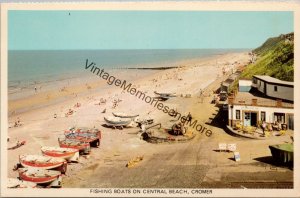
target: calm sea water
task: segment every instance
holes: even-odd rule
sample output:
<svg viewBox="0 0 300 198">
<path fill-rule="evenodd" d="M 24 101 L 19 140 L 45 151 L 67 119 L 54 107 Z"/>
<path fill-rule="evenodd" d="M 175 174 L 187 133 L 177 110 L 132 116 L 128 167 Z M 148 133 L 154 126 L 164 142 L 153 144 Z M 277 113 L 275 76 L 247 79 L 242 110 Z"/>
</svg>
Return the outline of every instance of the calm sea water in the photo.
<svg viewBox="0 0 300 198">
<path fill-rule="evenodd" d="M 245 49 L 241 50 L 223 49 L 193 49 L 189 50 L 184 50 L 70 50 L 50 51 L 46 50 L 38 51 L 8 51 L 8 81 L 9 89 L 15 89 L 18 87 L 26 87 L 36 84 L 60 80 L 66 78 L 71 78 L 86 73 L 84 68 L 86 59 L 95 62 L 97 66 L 106 69 L 133 67 L 152 67 L 156 65 L 163 66 L 175 66 L 176 62 L 184 60 L 211 56 L 230 52 L 245 51 Z"/>
</svg>

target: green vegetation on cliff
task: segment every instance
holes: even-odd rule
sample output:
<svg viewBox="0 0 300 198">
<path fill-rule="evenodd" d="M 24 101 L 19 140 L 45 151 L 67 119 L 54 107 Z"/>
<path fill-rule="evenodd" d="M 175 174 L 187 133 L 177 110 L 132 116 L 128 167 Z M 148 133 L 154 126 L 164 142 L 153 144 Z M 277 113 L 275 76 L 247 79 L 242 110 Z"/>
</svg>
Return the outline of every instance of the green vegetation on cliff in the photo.
<svg viewBox="0 0 300 198">
<path fill-rule="evenodd" d="M 256 62 L 248 65 L 246 69 L 242 72 L 241 78 L 247 78 L 251 79 L 253 75 L 268 75 L 275 78 L 282 80 L 289 81 L 294 81 L 294 33 L 282 35 L 278 37 L 270 38 L 261 46 L 252 51 L 258 56 Z"/>
</svg>

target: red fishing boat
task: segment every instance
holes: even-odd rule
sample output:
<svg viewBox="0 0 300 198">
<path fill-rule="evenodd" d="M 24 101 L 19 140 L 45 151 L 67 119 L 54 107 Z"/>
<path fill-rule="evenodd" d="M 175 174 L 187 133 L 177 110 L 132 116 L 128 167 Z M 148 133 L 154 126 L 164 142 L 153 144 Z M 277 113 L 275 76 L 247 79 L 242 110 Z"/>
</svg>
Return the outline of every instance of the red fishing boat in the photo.
<svg viewBox="0 0 300 198">
<path fill-rule="evenodd" d="M 70 130 L 66 130 L 64 133 L 67 139 L 75 139 L 86 142 L 89 142 L 91 146 L 97 147 L 100 145 L 101 135 L 101 131 L 97 129 L 93 128 L 82 127 L 80 128 L 71 128 Z"/>
<path fill-rule="evenodd" d="M 17 171 L 19 171 L 19 175 L 20 179 L 25 180 L 23 181 L 33 182 L 39 185 L 44 185 L 54 187 L 61 187 L 62 177 L 61 172 L 59 171 L 52 170 L 48 170 L 33 168 L 21 168 Z"/>
<path fill-rule="evenodd" d="M 68 161 L 69 162 L 78 162 L 79 158 L 79 151 L 78 149 L 70 148 L 53 147 L 49 147 L 46 146 L 42 147 L 41 148 L 42 154 L 46 156 L 62 158 Z"/>
<path fill-rule="evenodd" d="M 43 169 L 56 169 L 62 172 L 63 173 L 65 173 L 67 169 L 67 163 L 65 159 L 61 158 L 55 158 L 47 156 L 35 155 L 20 155 L 19 157 L 19 161 L 22 166 L 25 167 L 29 167 Z"/>
<path fill-rule="evenodd" d="M 89 152 L 91 151 L 89 142 L 86 142 L 75 139 L 71 139 L 65 138 L 64 139 L 58 138 L 59 146 L 62 148 L 69 148 L 78 149 L 80 153 L 87 154 L 91 153 Z"/>
</svg>

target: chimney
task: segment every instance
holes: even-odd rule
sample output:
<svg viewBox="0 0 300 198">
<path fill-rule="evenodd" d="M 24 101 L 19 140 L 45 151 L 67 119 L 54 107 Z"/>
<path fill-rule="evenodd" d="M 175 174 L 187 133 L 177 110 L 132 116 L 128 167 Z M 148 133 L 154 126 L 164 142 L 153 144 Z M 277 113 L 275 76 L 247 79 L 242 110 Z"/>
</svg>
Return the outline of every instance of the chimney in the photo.
<svg viewBox="0 0 300 198">
<path fill-rule="evenodd" d="M 255 106 L 257 105 L 257 99 L 254 99 L 253 97 L 252 101 L 252 105 Z"/>
<path fill-rule="evenodd" d="M 233 104 L 234 98 L 233 96 L 229 96 L 228 99 L 228 104 Z"/>
<path fill-rule="evenodd" d="M 282 100 L 278 99 L 276 101 L 276 107 L 282 107 Z"/>
</svg>

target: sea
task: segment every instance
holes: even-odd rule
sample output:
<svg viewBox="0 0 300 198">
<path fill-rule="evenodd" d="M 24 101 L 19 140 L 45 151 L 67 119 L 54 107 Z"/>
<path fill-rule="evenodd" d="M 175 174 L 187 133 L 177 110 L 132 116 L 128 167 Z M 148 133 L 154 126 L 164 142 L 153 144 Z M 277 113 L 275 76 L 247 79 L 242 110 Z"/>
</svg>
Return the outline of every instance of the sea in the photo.
<svg viewBox="0 0 300 198">
<path fill-rule="evenodd" d="M 178 62 L 190 59 L 201 58 L 235 52 L 247 51 L 247 49 L 173 49 L 169 50 L 165 49 L 156 49 L 151 50 L 147 49 L 148 50 L 8 50 L 8 92 L 9 94 L 17 92 L 24 89 L 32 89 L 32 87 L 57 81 L 81 77 L 83 75 L 92 75 L 85 70 L 85 64 L 87 59 L 96 63 L 97 67 L 107 70 L 117 69 L 153 67 L 159 66 L 168 67 L 177 66 Z"/>
</svg>

